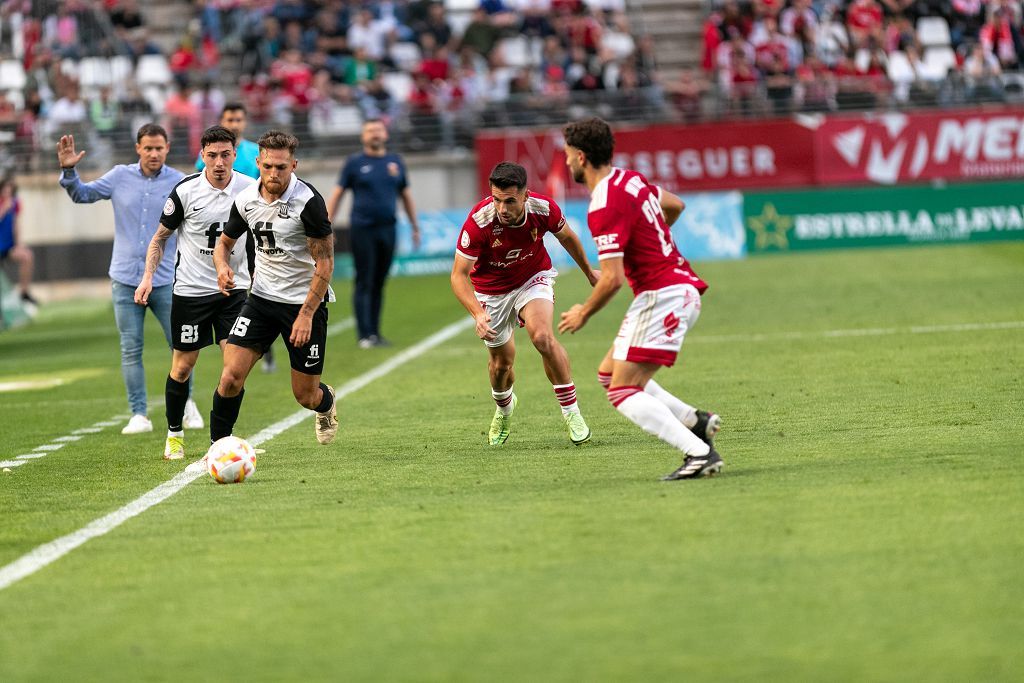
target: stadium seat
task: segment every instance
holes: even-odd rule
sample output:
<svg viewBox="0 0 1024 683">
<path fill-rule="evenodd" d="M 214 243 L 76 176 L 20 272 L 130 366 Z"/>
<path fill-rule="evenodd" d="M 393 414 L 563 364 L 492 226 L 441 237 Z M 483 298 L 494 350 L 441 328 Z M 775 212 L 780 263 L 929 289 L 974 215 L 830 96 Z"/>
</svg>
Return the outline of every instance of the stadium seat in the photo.
<svg viewBox="0 0 1024 683">
<path fill-rule="evenodd" d="M 921 17 L 917 23 L 917 33 L 918 39 L 922 46 L 926 47 L 941 46 L 949 46 L 951 42 L 950 30 L 946 19 L 940 16 Z"/>
<path fill-rule="evenodd" d="M 114 56 L 109 61 L 110 72 L 112 82 L 116 84 L 122 84 L 131 78 L 133 69 L 131 59 L 125 56 Z"/>
<path fill-rule="evenodd" d="M 26 86 L 27 78 L 21 62 L 19 60 L 12 59 L 0 61 L 0 82 L 6 90 L 21 90 Z"/>
<path fill-rule="evenodd" d="M 152 109 L 154 115 L 160 116 L 164 110 L 164 105 L 167 97 L 165 89 L 161 86 L 151 84 L 142 86 L 141 91 L 142 96 L 149 104 Z"/>
<path fill-rule="evenodd" d="M 943 80 L 948 76 L 950 69 L 955 69 L 957 64 L 956 56 L 952 48 L 948 46 L 942 46 L 930 47 L 925 50 L 924 56 L 922 62 L 922 78 L 930 80 Z"/>
<path fill-rule="evenodd" d="M 480 0 L 444 0 L 444 6 L 448 12 L 471 12 L 480 6 Z"/>
<path fill-rule="evenodd" d="M 60 73 L 63 75 L 76 81 L 79 80 L 80 68 L 79 61 L 68 58 L 66 58 L 60 61 Z"/>
<path fill-rule="evenodd" d="M 531 47 L 528 39 L 523 36 L 515 36 L 500 40 L 497 46 L 505 64 L 511 67 L 528 67 L 534 64 L 531 53 Z"/>
<path fill-rule="evenodd" d="M 143 86 L 148 85 L 166 85 L 170 83 L 172 79 L 172 75 L 168 64 L 166 58 L 161 55 L 142 55 L 138 60 L 136 71 L 136 78 L 139 84 Z"/>
<path fill-rule="evenodd" d="M 4 92 L 7 101 L 13 105 L 15 109 L 19 111 L 24 109 L 25 103 L 23 89 L 11 89 Z"/>
<path fill-rule="evenodd" d="M 411 72 L 416 70 L 420 62 L 422 55 L 419 47 L 416 43 L 410 42 L 396 42 L 389 48 L 389 55 L 398 67 L 405 71 Z"/>
<path fill-rule="evenodd" d="M 394 100 L 398 102 L 403 102 L 407 101 L 413 87 L 413 82 L 410 74 L 403 72 L 386 72 L 381 74 L 381 81 L 383 86 L 391 95 Z"/>
<path fill-rule="evenodd" d="M 79 81 L 81 86 L 86 89 L 93 89 L 111 85 L 112 79 L 110 64 L 107 59 L 97 57 L 83 58 L 79 64 Z"/>
</svg>

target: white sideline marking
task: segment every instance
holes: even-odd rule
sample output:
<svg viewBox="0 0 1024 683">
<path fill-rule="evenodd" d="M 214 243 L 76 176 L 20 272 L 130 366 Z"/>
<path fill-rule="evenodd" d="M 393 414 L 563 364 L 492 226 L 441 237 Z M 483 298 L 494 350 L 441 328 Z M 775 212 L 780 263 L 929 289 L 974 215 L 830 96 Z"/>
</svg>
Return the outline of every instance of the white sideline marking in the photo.
<svg viewBox="0 0 1024 683">
<path fill-rule="evenodd" d="M 36 452 L 50 452 L 58 450 L 62 448 L 64 444 L 47 444 L 41 445 L 33 449 Z"/>
<path fill-rule="evenodd" d="M 0 461 L 0 467 L 11 468 L 20 466 L 26 464 L 24 460 L 8 460 L 6 461 Z"/>
<path fill-rule="evenodd" d="M 50 564 L 93 538 L 103 535 L 173 495 L 203 474 L 205 470 L 198 460 L 186 467 L 184 471 L 121 508 L 90 523 L 81 529 L 37 547 L 11 563 L 0 568 L 0 591 Z M 360 389 L 474 325 L 473 318 L 463 318 L 390 358 L 381 364 L 336 389 L 336 398 L 340 399 Z M 248 440 L 254 447 L 269 440 L 306 419 L 312 411 L 303 409 L 251 436 Z M 25 461 L 13 461 L 20 465 Z"/>
<path fill-rule="evenodd" d="M 349 317 L 327 327 L 327 331 L 328 335 L 336 334 L 354 327 L 355 321 L 353 317 Z"/>
<path fill-rule="evenodd" d="M 37 452 L 33 453 L 18 455 L 15 459 L 19 460 L 23 460 L 36 459 L 45 457 L 49 453 L 45 452 Z"/>
<path fill-rule="evenodd" d="M 68 436 L 63 436 L 53 439 L 54 442 L 62 442 L 66 443 L 81 440 L 83 437 L 80 435 L 66 435 Z"/>
<path fill-rule="evenodd" d="M 102 428 L 114 426 L 118 425 L 123 420 L 119 419 L 114 419 L 94 423 L 94 427 Z"/>
<path fill-rule="evenodd" d="M 949 324 L 942 325 L 878 328 L 843 329 L 814 332 L 789 332 L 698 336 L 686 340 L 686 343 L 725 343 L 736 342 L 743 343 L 769 341 L 780 341 L 825 338 L 838 338 L 880 336 L 902 334 L 929 334 L 949 332 L 963 332 L 1020 329 L 1024 328 L 1024 321 L 1008 321 L 1006 322 Z"/>
<path fill-rule="evenodd" d="M 98 427 L 89 427 L 73 430 L 70 434 L 75 435 L 93 434 L 102 432 L 104 428 Z"/>
</svg>

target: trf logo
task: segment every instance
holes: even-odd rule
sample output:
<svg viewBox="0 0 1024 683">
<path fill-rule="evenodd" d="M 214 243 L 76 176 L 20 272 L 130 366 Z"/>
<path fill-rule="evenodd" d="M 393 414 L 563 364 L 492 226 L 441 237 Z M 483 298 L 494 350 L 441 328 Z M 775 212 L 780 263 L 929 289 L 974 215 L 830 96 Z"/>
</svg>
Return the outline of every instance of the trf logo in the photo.
<svg viewBox="0 0 1024 683">
<path fill-rule="evenodd" d="M 605 235 L 597 235 L 594 237 L 596 245 L 600 248 L 614 245 L 617 241 L 617 233 L 612 233 Z"/>
</svg>

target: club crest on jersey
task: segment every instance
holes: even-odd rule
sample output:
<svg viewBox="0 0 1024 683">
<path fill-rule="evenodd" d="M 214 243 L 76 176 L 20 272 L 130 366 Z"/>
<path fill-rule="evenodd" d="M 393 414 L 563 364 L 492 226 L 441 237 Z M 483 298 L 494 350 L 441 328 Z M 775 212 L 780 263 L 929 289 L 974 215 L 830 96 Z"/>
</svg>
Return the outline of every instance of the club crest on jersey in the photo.
<svg viewBox="0 0 1024 683">
<path fill-rule="evenodd" d="M 460 245 L 464 250 L 470 246 L 470 239 L 467 232 L 463 231 L 460 240 Z"/>
<path fill-rule="evenodd" d="M 163 215 L 167 216 L 171 216 L 175 211 L 175 207 L 174 203 L 172 199 L 168 198 L 165 203 L 163 209 Z"/>
<path fill-rule="evenodd" d="M 387 170 L 390 176 L 394 177 L 398 177 L 400 170 L 398 164 L 395 162 L 389 162 L 387 165 Z"/>
<path fill-rule="evenodd" d="M 680 321 L 674 312 L 670 312 L 664 319 L 663 322 L 666 332 L 666 336 L 670 338 L 673 334 L 680 324 Z"/>
<path fill-rule="evenodd" d="M 278 216 L 286 220 L 289 216 L 289 205 L 286 203 L 284 203 L 279 206 Z"/>
</svg>

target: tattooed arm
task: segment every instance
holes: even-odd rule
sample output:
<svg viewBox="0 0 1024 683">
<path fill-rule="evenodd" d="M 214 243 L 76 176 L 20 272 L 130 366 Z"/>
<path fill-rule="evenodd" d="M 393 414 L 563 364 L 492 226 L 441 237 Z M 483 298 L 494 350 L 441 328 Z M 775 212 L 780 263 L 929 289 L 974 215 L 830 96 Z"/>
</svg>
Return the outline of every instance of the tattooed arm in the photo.
<svg viewBox="0 0 1024 683">
<path fill-rule="evenodd" d="M 307 237 L 307 243 L 308 249 L 315 262 L 315 268 L 307 297 L 293 325 L 290 341 L 294 346 L 304 346 L 310 339 L 313 315 L 326 297 L 334 267 L 334 239 L 333 234 L 329 234 L 325 237 Z"/>
<path fill-rule="evenodd" d="M 162 261 L 167 241 L 175 232 L 160 224 L 150 243 L 147 250 L 145 270 L 142 280 L 135 292 L 134 299 L 136 304 L 144 305 L 148 304 L 148 298 L 153 288 L 152 283 L 153 277 Z"/>
</svg>

